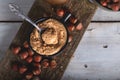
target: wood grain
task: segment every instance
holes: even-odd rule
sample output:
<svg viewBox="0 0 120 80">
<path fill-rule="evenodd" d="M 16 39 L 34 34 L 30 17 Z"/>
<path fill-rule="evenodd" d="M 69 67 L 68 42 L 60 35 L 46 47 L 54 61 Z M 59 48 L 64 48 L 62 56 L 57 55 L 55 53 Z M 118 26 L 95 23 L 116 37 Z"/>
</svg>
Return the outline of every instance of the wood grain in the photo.
<svg viewBox="0 0 120 80">
<path fill-rule="evenodd" d="M 60 80 L 67 66 L 70 61 L 70 60 L 80 41 L 87 27 L 90 22 L 93 15 L 96 9 L 96 6 L 88 2 L 88 0 L 76 1 L 78 0 L 70 0 L 64 5 L 61 6 L 67 6 L 78 19 L 83 25 L 84 26 L 82 30 L 80 31 L 74 31 L 72 34 L 74 37 L 73 41 L 71 43 L 67 44 L 66 48 L 61 52 L 63 53 L 57 56 L 58 66 L 57 68 L 53 70 L 49 69 L 45 70 L 44 68 L 42 71 L 41 79 L 44 80 Z M 36 1 L 33 6 L 29 13 L 29 17 L 30 15 L 31 19 L 36 20 L 39 18 L 44 17 L 50 17 L 55 16 L 54 8 L 59 7 L 57 6 L 52 6 L 47 3 L 43 0 L 36 0 Z M 11 62 L 17 60 L 16 56 L 12 55 L 10 48 L 9 48 L 6 53 L 6 55 L 0 65 L 1 66 L 0 71 L 0 79 L 3 80 L 19 80 L 21 76 L 17 73 L 13 72 L 10 68 Z M 28 35 L 29 35 L 33 28 L 31 25 L 26 22 L 24 22 L 21 27 L 11 44 L 21 44 L 28 39 Z M 67 56 L 64 56 L 65 55 Z M 14 74 L 16 75 L 13 75 Z"/>
<path fill-rule="evenodd" d="M 88 28 L 75 52 L 74 56 L 71 61 L 67 68 L 63 77 L 62 76 L 62 80 L 68 80 L 66 79 L 77 80 L 119 80 L 120 78 L 119 74 L 120 70 L 120 63 L 119 65 L 120 57 L 120 53 L 119 55 L 120 47 L 119 48 L 120 40 L 120 34 L 119 36 L 120 26 L 119 28 L 120 23 L 91 23 Z M 89 31 L 90 29 L 94 29 L 90 31 Z M 105 49 L 104 46 L 107 46 Z M 84 66 L 87 65 L 87 67 Z"/>
</svg>

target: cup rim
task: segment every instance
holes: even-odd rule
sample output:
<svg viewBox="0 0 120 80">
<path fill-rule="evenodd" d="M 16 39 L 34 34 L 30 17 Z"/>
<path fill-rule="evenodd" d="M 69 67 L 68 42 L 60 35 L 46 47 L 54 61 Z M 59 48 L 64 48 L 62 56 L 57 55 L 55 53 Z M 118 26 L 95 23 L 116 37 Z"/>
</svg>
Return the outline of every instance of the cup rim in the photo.
<svg viewBox="0 0 120 80">
<path fill-rule="evenodd" d="M 33 27 L 33 29 L 30 33 L 29 35 L 28 42 L 28 43 L 30 47 L 33 51 L 34 52 L 39 55 L 44 56 L 48 56 L 46 57 L 51 56 L 53 56 L 61 54 L 61 52 L 66 46 L 68 42 L 68 35 L 69 37 L 68 30 L 66 24 L 62 22 L 62 21 L 55 18 L 47 17 L 44 17 L 40 18 L 34 22 L 37 24 L 40 22 L 43 22 L 49 19 L 53 19 L 56 20 L 64 25 L 67 35 L 67 38 L 65 43 L 63 47 L 57 52 L 51 55 L 43 55 L 35 51 L 32 47 L 30 43 L 30 35 L 34 29 Z"/>
</svg>

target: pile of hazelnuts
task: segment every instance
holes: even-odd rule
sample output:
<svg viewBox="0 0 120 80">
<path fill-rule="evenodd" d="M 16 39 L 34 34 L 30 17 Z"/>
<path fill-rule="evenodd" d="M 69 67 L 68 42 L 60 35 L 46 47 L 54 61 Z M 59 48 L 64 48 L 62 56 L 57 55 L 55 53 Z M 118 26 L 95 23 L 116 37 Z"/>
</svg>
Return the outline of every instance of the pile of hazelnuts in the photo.
<svg viewBox="0 0 120 80">
<path fill-rule="evenodd" d="M 40 80 L 40 75 L 42 71 L 43 68 L 48 68 L 53 69 L 57 67 L 57 63 L 55 59 L 54 58 L 50 58 L 44 57 L 34 52 L 33 51 L 30 47 L 27 41 L 26 40 L 22 46 L 17 46 L 19 45 L 12 46 L 12 53 L 17 56 L 20 61 L 15 61 L 13 62 L 11 67 L 12 69 L 13 70 L 19 72 L 22 76 L 22 80 Z"/>
<path fill-rule="evenodd" d="M 119 11 L 120 9 L 120 0 L 95 0 L 98 2 L 104 7 L 105 7 L 114 11 Z"/>
<path fill-rule="evenodd" d="M 59 8 L 55 10 L 58 17 L 63 20 L 69 15 L 70 15 L 68 19 L 65 23 L 67 26 L 67 28 L 69 32 L 69 37 L 68 42 L 71 42 L 73 38 L 72 34 L 70 33 L 73 32 L 75 30 L 81 30 L 83 26 L 82 27 L 82 23 L 81 22 L 78 26 L 78 22 L 80 22 L 78 20 L 71 12 L 68 8 Z"/>
</svg>

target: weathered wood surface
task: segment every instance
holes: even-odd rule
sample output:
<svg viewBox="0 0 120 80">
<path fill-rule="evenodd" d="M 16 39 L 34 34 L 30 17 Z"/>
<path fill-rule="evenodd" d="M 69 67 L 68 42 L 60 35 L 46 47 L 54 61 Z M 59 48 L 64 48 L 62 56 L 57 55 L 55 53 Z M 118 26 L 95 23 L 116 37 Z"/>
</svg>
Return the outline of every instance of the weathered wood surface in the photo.
<svg viewBox="0 0 120 80">
<path fill-rule="evenodd" d="M 22 10 L 25 14 L 27 14 L 32 5 L 35 0 L 0 0 L 0 21 L 21 21 L 22 19 L 16 16 L 12 13 L 11 12 L 8 6 L 10 2 L 11 3 L 14 3 L 20 6 Z"/>
<path fill-rule="evenodd" d="M 67 68 L 63 77 L 62 76 L 62 80 L 69 80 L 67 79 L 74 80 L 120 80 L 120 47 L 119 43 L 120 45 L 120 23 L 91 23 L 86 31 L 86 32 L 83 37 L 80 43 L 75 52 L 74 56 L 71 61 Z M 108 46 L 105 48 L 103 47 Z M 94 30 L 91 30 L 92 29 Z"/>
<path fill-rule="evenodd" d="M 12 13 L 10 11 L 8 7 L 9 2 L 10 3 L 14 3 L 20 6 L 24 13 L 27 14 L 34 1 L 35 0 L 28 0 L 30 1 L 26 0 L 0 0 L 0 11 L 1 9 L 0 14 L 0 21 L 22 21 L 22 19 L 16 16 Z M 120 12 L 112 12 L 103 10 L 100 8 L 98 8 L 92 20 L 93 21 L 119 21 L 120 19 Z"/>
<path fill-rule="evenodd" d="M 64 5 L 65 6 L 71 9 L 72 13 L 77 17 L 80 22 L 82 22 L 83 26 L 84 26 L 82 30 L 80 31 L 75 31 L 72 33 L 74 37 L 73 42 L 69 43 L 66 48 L 61 52 L 63 53 L 57 56 L 58 63 L 58 67 L 54 70 L 49 70 L 51 69 L 46 70 L 43 70 L 42 73 L 41 78 L 42 76 L 42 80 L 60 80 L 70 60 L 80 41 L 88 25 L 91 20 L 92 17 L 96 9 L 96 6 L 88 2 L 88 0 L 83 0 L 79 1 L 75 0 L 71 0 Z M 11 70 L 10 67 L 11 61 L 17 60 L 15 59 L 17 58 L 13 55 L 12 54 L 10 48 L 9 48 L 6 53 L 6 55 L 2 61 L 0 65 L 1 66 L 0 71 L 0 80 L 15 80 L 21 76 Z M 36 1 L 33 6 L 29 13 L 29 16 L 34 20 L 36 20 L 41 17 L 46 16 L 55 16 L 55 13 L 52 11 L 54 7 L 51 6 L 47 3 L 43 1 L 45 0 L 36 0 Z M 20 29 L 17 34 L 13 41 L 12 40 L 12 44 L 21 44 L 26 40 L 28 39 L 28 36 L 31 31 L 34 28 L 31 25 L 26 22 L 24 22 L 20 28 Z M 65 55 L 67 56 L 64 56 Z"/>
</svg>

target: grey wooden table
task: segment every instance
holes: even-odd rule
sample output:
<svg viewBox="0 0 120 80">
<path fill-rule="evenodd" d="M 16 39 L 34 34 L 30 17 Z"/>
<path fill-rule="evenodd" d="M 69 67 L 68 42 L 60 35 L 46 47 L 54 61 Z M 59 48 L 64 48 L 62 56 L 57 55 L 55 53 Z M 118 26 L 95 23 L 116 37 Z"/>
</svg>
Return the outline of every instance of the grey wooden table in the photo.
<svg viewBox="0 0 120 80">
<path fill-rule="evenodd" d="M 62 79 L 63 80 L 120 80 L 120 51 L 120 41 L 120 12 L 111 12 L 105 11 L 99 8 L 98 9 L 91 22 L 85 34 L 76 51 Z M 0 0 L 0 61 L 4 56 L 4 54 L 7 49 L 9 46 L 12 40 L 16 34 L 23 20 L 22 20 L 16 16 L 12 13 L 10 11 L 8 8 L 8 3 L 14 3 L 18 4 L 22 8 L 25 13 L 26 14 L 27 14 L 34 1 L 35 0 Z"/>
</svg>

